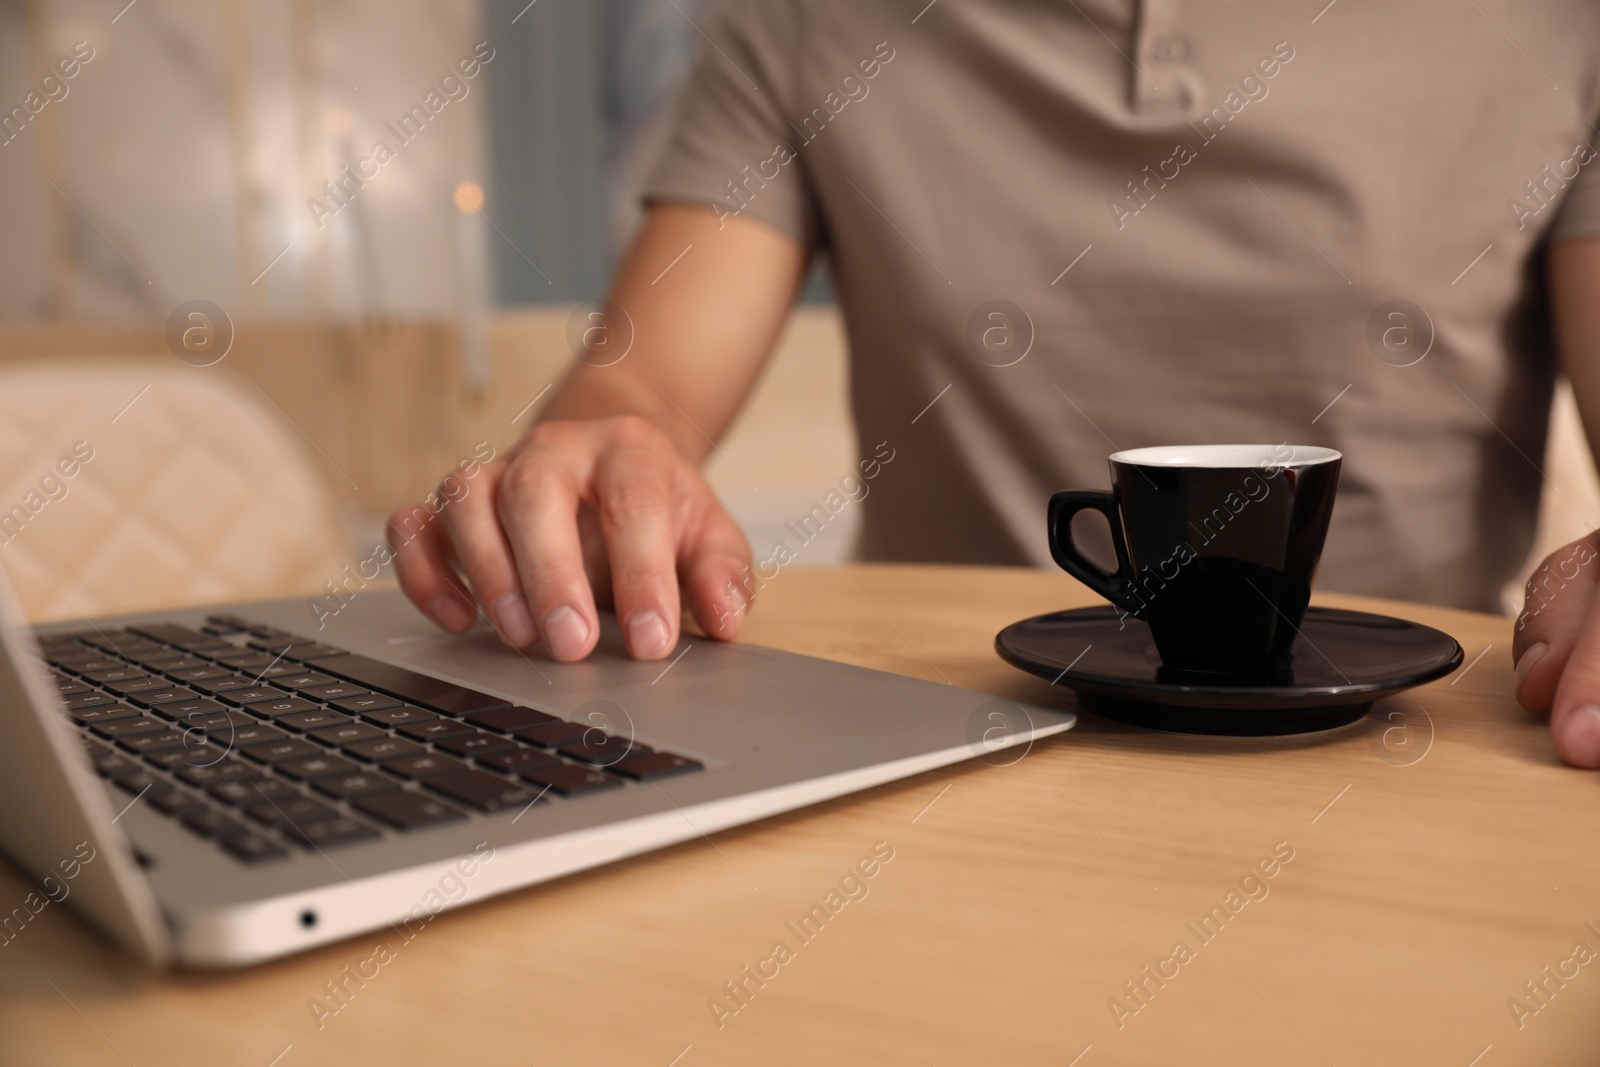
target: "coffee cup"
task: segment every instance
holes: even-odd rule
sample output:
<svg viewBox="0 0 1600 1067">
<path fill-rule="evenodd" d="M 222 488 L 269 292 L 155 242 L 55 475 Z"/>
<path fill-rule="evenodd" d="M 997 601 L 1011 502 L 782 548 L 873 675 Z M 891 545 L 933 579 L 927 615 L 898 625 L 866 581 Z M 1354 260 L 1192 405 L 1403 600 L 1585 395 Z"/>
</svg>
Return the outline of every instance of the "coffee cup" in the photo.
<svg viewBox="0 0 1600 1067">
<path fill-rule="evenodd" d="M 1065 570 L 1130 616 L 1147 623 L 1163 665 L 1173 671 L 1252 677 L 1277 672 L 1285 666 L 1308 604 L 1331 516 L 1342 457 L 1331 448 L 1282 444 L 1167 446 L 1120 451 L 1109 456 L 1113 490 L 1054 493 L 1047 509 L 1052 557 Z M 1109 523 L 1117 567 L 1109 572 L 1083 554 L 1073 539 L 1072 518 L 1089 508 L 1101 512 Z"/>
</svg>

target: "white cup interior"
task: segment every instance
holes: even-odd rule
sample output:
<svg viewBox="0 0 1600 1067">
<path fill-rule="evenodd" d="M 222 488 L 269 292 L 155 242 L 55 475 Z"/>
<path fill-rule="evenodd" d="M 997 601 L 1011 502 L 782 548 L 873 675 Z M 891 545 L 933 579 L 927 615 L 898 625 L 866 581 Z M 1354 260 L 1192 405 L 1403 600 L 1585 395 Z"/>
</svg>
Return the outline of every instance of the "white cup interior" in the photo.
<svg viewBox="0 0 1600 1067">
<path fill-rule="evenodd" d="M 1341 453 L 1333 449 L 1317 446 L 1274 444 L 1235 444 L 1231 445 L 1185 445 L 1146 447 L 1116 452 L 1109 457 L 1112 462 L 1132 465 L 1186 468 L 1246 468 L 1301 467 L 1336 461 L 1341 458 Z"/>
</svg>

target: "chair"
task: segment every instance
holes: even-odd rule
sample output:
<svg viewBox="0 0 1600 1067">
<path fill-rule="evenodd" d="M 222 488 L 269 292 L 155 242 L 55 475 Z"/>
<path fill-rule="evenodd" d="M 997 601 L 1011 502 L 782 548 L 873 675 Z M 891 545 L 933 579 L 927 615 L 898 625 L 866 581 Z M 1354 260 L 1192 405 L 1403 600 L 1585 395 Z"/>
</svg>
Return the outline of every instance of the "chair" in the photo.
<svg viewBox="0 0 1600 1067">
<path fill-rule="evenodd" d="M 46 621 L 195 606 L 212 602 L 320 594 L 354 556 L 317 463 L 294 428 L 251 387 L 219 368 L 193 368 L 163 359 L 62 359 L 0 368 L 0 559 L 28 619 Z"/>
</svg>

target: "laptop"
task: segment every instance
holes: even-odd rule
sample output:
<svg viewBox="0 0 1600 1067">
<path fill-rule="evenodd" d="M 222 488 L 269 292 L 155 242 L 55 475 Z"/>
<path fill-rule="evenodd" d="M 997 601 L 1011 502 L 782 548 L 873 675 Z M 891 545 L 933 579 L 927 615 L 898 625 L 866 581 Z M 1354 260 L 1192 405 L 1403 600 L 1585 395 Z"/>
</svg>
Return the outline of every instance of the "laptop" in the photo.
<svg viewBox="0 0 1600 1067">
<path fill-rule="evenodd" d="M 37 911 L 59 901 L 152 965 L 222 968 L 246 965 L 387 926 L 408 940 L 438 912 L 966 759 L 1015 762 L 1033 742 L 1074 726 L 1072 713 L 753 645 L 728 644 L 686 636 L 668 660 L 629 660 L 613 618 L 595 655 L 576 665 L 506 648 L 487 627 L 456 637 L 434 628 L 398 591 L 362 591 L 318 630 L 305 600 L 281 600 L 27 628 L 0 576 L 0 848 L 39 884 L 22 905 L 0 913 L 0 941 L 21 936 Z"/>
</svg>

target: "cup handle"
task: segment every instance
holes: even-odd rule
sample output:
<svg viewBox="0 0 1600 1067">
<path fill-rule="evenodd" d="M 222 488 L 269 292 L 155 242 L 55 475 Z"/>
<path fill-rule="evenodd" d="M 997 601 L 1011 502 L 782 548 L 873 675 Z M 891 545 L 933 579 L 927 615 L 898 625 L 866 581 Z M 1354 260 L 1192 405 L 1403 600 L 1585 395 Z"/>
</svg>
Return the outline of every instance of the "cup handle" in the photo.
<svg viewBox="0 0 1600 1067">
<path fill-rule="evenodd" d="M 1131 593 L 1132 570 L 1118 512 L 1115 493 L 1096 491 L 1065 491 L 1052 495 L 1048 509 L 1048 530 L 1051 553 L 1058 565 L 1091 589 L 1136 617 L 1142 607 Z M 1100 511 L 1107 518 L 1118 563 L 1116 572 L 1106 572 L 1079 551 L 1072 538 L 1071 522 L 1079 512 L 1091 508 Z"/>
</svg>

